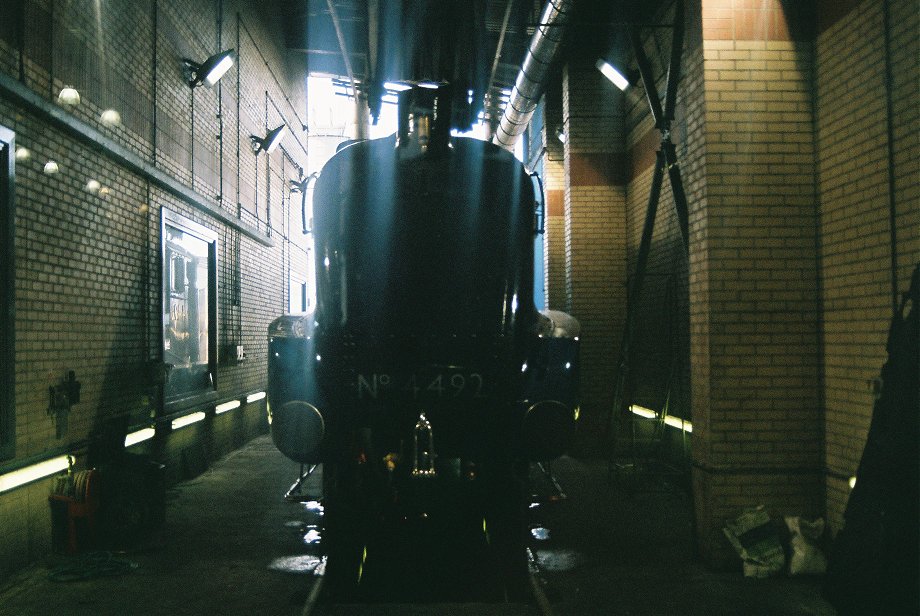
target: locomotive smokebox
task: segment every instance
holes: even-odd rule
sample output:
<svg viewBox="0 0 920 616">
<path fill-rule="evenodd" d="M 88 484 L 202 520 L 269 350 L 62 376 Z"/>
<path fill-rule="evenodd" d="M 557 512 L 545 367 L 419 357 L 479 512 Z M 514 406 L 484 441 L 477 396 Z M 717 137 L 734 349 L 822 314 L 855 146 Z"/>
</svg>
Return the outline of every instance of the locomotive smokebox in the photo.
<svg viewBox="0 0 920 616">
<path fill-rule="evenodd" d="M 574 437 L 579 411 L 579 349 L 580 323 L 573 317 L 564 312 L 547 310 L 538 313 L 537 330 L 537 341 L 526 364 L 524 390 L 527 409 L 524 415 L 521 428 L 522 455 L 533 461 L 550 460 L 566 452 L 570 446 Z"/>
</svg>

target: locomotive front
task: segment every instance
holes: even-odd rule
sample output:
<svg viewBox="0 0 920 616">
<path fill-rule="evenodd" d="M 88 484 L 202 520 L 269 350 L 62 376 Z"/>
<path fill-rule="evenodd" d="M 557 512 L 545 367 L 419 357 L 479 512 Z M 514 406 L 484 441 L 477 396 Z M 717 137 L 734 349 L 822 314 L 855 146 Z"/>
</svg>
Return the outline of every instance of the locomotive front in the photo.
<svg viewBox="0 0 920 616">
<path fill-rule="evenodd" d="M 438 492 L 459 493 L 471 517 L 484 520 L 496 510 L 513 519 L 527 460 L 548 460 L 563 452 L 573 432 L 577 413 L 577 321 L 561 313 L 538 313 L 533 302 L 534 183 L 514 156 L 492 144 L 467 138 L 450 138 L 437 122 L 437 99 L 411 100 L 409 92 L 399 133 L 389 138 L 360 142 L 344 148 L 326 164 L 315 186 L 314 205 L 318 306 L 313 314 L 280 317 L 270 327 L 268 397 L 274 442 L 283 453 L 301 463 L 323 462 L 328 538 L 345 551 L 328 563 L 347 571 L 368 540 L 366 529 L 387 518 L 431 513 L 443 499 Z M 496 527 L 516 528 L 517 523 L 496 519 Z M 506 543 L 517 551 L 514 529 Z M 447 518 L 465 517 L 452 506 Z"/>
</svg>

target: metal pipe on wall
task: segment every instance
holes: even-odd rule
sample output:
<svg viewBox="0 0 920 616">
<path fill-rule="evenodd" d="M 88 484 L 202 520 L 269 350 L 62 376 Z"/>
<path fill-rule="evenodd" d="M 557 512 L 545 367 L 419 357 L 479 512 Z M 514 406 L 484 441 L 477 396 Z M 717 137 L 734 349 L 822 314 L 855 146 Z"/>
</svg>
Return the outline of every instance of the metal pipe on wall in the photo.
<svg viewBox="0 0 920 616">
<path fill-rule="evenodd" d="M 518 138 L 525 130 L 535 110 L 549 75 L 549 69 L 562 40 L 563 32 L 573 5 L 573 0 L 549 0 L 542 12 L 539 25 L 534 33 L 511 95 L 493 139 L 493 143 L 509 150 L 513 148 Z"/>
<path fill-rule="evenodd" d="M 891 297 L 893 313 L 898 315 L 899 311 L 897 232 L 897 195 L 896 190 L 894 128 L 893 115 L 893 80 L 891 50 L 891 35 L 890 4 L 889 0 L 884 0 L 883 5 L 883 24 L 885 47 L 885 86 L 886 108 L 887 162 L 887 173 L 889 205 L 890 259 L 891 279 Z"/>
</svg>

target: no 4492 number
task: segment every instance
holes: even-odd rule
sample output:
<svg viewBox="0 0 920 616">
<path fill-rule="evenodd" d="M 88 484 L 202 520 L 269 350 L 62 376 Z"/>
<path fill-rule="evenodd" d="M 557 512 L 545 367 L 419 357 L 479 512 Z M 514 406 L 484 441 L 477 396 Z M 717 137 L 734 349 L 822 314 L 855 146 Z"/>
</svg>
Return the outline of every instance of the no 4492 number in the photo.
<svg viewBox="0 0 920 616">
<path fill-rule="evenodd" d="M 425 397 L 469 397 L 474 398 L 483 397 L 484 380 L 480 373 L 447 372 L 424 376 L 415 373 L 398 378 L 386 373 L 357 374 L 356 386 L 358 399 L 377 399 L 382 392 L 405 392 L 414 398 Z"/>
</svg>

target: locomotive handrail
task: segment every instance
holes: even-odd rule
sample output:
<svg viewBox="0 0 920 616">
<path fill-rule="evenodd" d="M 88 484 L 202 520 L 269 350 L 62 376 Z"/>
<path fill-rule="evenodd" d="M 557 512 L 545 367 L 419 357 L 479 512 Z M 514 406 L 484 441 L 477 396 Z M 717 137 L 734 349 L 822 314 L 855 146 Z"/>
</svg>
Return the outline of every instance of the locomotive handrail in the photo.
<svg viewBox="0 0 920 616">
<path fill-rule="evenodd" d="M 304 235 L 312 232 L 312 229 L 307 229 L 306 202 L 306 196 L 309 185 L 311 181 L 315 181 L 319 176 L 320 172 L 313 172 L 308 176 L 300 180 L 290 180 L 290 188 L 291 192 L 300 192 L 302 195 L 301 211 L 302 225 L 302 231 Z"/>
</svg>

